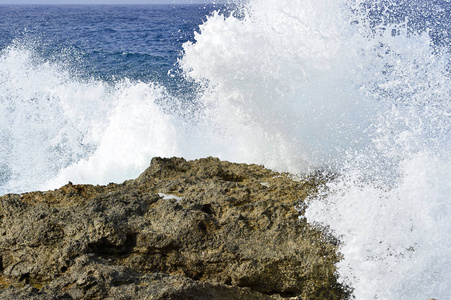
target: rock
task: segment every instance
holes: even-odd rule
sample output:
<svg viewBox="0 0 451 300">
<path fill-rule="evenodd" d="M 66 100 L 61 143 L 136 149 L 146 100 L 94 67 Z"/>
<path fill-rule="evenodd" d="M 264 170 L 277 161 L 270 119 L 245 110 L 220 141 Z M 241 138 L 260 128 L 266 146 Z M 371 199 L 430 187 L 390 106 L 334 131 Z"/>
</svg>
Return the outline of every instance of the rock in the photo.
<svg viewBox="0 0 451 300">
<path fill-rule="evenodd" d="M 304 221 L 295 207 L 317 191 L 322 182 L 319 178 L 312 176 L 301 179 L 267 170 L 261 166 L 231 163 L 212 158 L 188 161 L 182 158 L 154 158 L 149 168 L 136 179 L 106 186 L 76 185 L 70 183 L 55 191 L 26 193 L 21 195 L 6 195 L 0 198 L 0 299 L 284 299 L 345 299 L 348 295 L 347 288 L 338 284 L 335 275 L 335 264 L 339 259 L 336 242 Z"/>
</svg>

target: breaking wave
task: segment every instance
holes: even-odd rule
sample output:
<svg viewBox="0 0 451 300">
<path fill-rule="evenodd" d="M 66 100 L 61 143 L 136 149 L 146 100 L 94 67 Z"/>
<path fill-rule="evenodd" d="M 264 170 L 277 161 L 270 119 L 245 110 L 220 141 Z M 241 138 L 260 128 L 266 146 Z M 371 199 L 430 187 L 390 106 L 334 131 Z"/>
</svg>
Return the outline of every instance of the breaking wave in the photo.
<svg viewBox="0 0 451 300">
<path fill-rule="evenodd" d="M 341 249 L 344 259 L 338 266 L 339 279 L 349 285 L 357 299 L 446 299 L 451 291 L 451 254 L 450 223 L 451 167 L 450 140 L 451 116 L 449 58 L 448 41 L 440 34 L 446 31 L 442 16 L 450 11 L 446 1 L 343 1 L 321 0 L 290 1 L 251 0 L 237 5 L 237 9 L 229 13 L 214 13 L 200 27 L 194 42 L 186 42 L 179 64 L 187 79 L 200 88 L 187 98 L 174 96 L 158 83 L 123 80 L 109 82 L 75 76 L 69 65 L 59 61 L 45 61 L 31 47 L 13 44 L 0 52 L 0 193 L 55 188 L 68 182 L 100 184 L 134 178 L 145 169 L 153 156 L 183 156 L 191 159 L 210 155 L 237 162 L 259 163 L 276 170 L 305 173 L 320 169 L 335 174 L 320 196 L 310 200 L 306 215 L 308 222 L 329 228 L 342 241 Z"/>
</svg>

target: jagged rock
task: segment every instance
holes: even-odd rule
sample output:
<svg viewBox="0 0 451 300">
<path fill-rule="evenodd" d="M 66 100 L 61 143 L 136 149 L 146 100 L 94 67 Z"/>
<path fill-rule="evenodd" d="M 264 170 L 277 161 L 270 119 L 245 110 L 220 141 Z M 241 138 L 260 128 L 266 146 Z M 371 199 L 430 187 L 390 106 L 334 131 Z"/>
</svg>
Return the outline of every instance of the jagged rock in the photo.
<svg viewBox="0 0 451 300">
<path fill-rule="evenodd" d="M 55 191 L 26 193 L 21 195 L 6 195 L 0 198 L 0 299 L 279 299 L 292 297 L 296 299 L 344 299 L 347 295 L 346 289 L 337 283 L 334 264 L 339 260 L 336 243 L 301 219 L 295 206 L 316 192 L 321 180 L 312 176 L 295 180 L 291 176 L 270 171 L 261 166 L 230 163 L 211 158 L 189 161 L 179 158 L 164 159 L 154 158 L 149 168 L 135 180 L 104 186 L 80 185 L 69 184 Z"/>
</svg>

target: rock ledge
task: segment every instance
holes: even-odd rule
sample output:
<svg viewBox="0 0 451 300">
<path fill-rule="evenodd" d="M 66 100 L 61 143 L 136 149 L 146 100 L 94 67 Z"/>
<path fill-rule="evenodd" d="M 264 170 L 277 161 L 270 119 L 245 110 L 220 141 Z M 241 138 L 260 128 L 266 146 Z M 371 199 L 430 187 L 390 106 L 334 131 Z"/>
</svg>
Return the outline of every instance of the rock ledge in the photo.
<svg viewBox="0 0 451 300">
<path fill-rule="evenodd" d="M 288 175 L 274 172 L 260 166 L 230 163 L 212 157 L 193 161 L 176 158 L 166 159 L 154 158 L 149 168 L 135 180 L 105 186 L 75 185 L 70 183 L 55 191 L 26 193 L 21 195 L 6 195 L 0 198 L 0 299 L 285 299 L 345 299 L 347 291 L 336 282 L 334 265 L 338 260 L 336 244 L 299 218 L 300 213 L 294 207 L 316 191 L 322 180 L 312 177 L 295 180 Z"/>
</svg>

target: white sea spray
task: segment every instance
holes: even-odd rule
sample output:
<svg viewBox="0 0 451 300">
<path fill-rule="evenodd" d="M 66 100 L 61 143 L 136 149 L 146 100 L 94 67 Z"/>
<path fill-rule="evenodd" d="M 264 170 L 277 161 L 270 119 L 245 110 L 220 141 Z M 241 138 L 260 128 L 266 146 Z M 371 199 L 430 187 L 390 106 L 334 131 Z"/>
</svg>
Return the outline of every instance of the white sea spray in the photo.
<svg viewBox="0 0 451 300">
<path fill-rule="evenodd" d="M 12 45 L 0 53 L 0 184 L 2 193 L 55 188 L 67 182 L 100 184 L 134 178 L 145 169 L 153 156 L 183 156 L 187 158 L 214 156 L 238 162 L 258 163 L 277 170 L 306 173 L 319 168 L 334 172 L 335 176 L 321 196 L 311 200 L 305 214 L 309 222 L 328 226 L 340 240 L 344 260 L 338 264 L 339 279 L 353 288 L 356 299 L 447 299 L 451 291 L 451 265 L 450 212 L 451 178 L 450 139 L 451 117 L 449 59 L 448 50 L 434 44 L 427 30 L 412 30 L 408 19 L 391 22 L 390 13 L 409 2 L 403 1 L 348 1 L 316 0 L 294 1 L 249 0 L 240 5 L 240 16 L 215 13 L 200 27 L 193 43 L 185 43 L 180 65 L 187 77 L 202 87 L 190 107 L 183 104 L 183 100 L 169 95 L 164 87 L 155 83 L 123 80 L 108 83 L 99 79 L 86 80 L 73 75 L 68 65 L 62 62 L 49 62 L 39 58 L 32 46 Z M 437 9 L 419 1 L 418 9 Z M 376 7 L 382 16 L 376 20 L 372 14 Z"/>
<path fill-rule="evenodd" d="M 336 172 L 337 178 L 328 185 L 327 193 L 310 202 L 306 215 L 310 223 L 327 225 L 341 240 L 344 260 L 338 265 L 340 280 L 351 286 L 357 299 L 446 299 L 451 291 L 449 270 L 451 261 L 450 216 L 450 133 L 451 123 L 450 80 L 447 49 L 435 46 L 426 30 L 412 31 L 407 19 L 389 23 L 390 12 L 405 3 L 374 1 L 298 1 L 257 1 L 246 2 L 241 18 L 214 15 L 202 26 L 195 43 L 185 45 L 185 55 L 181 63 L 190 77 L 207 86 L 202 99 L 209 109 L 207 119 L 223 133 L 213 137 L 224 147 L 223 156 L 229 159 L 262 163 L 272 168 L 297 172 L 305 172 L 320 167 Z M 378 21 L 370 18 L 376 7 L 382 13 Z M 416 9 L 431 9 L 425 4 Z"/>
</svg>

